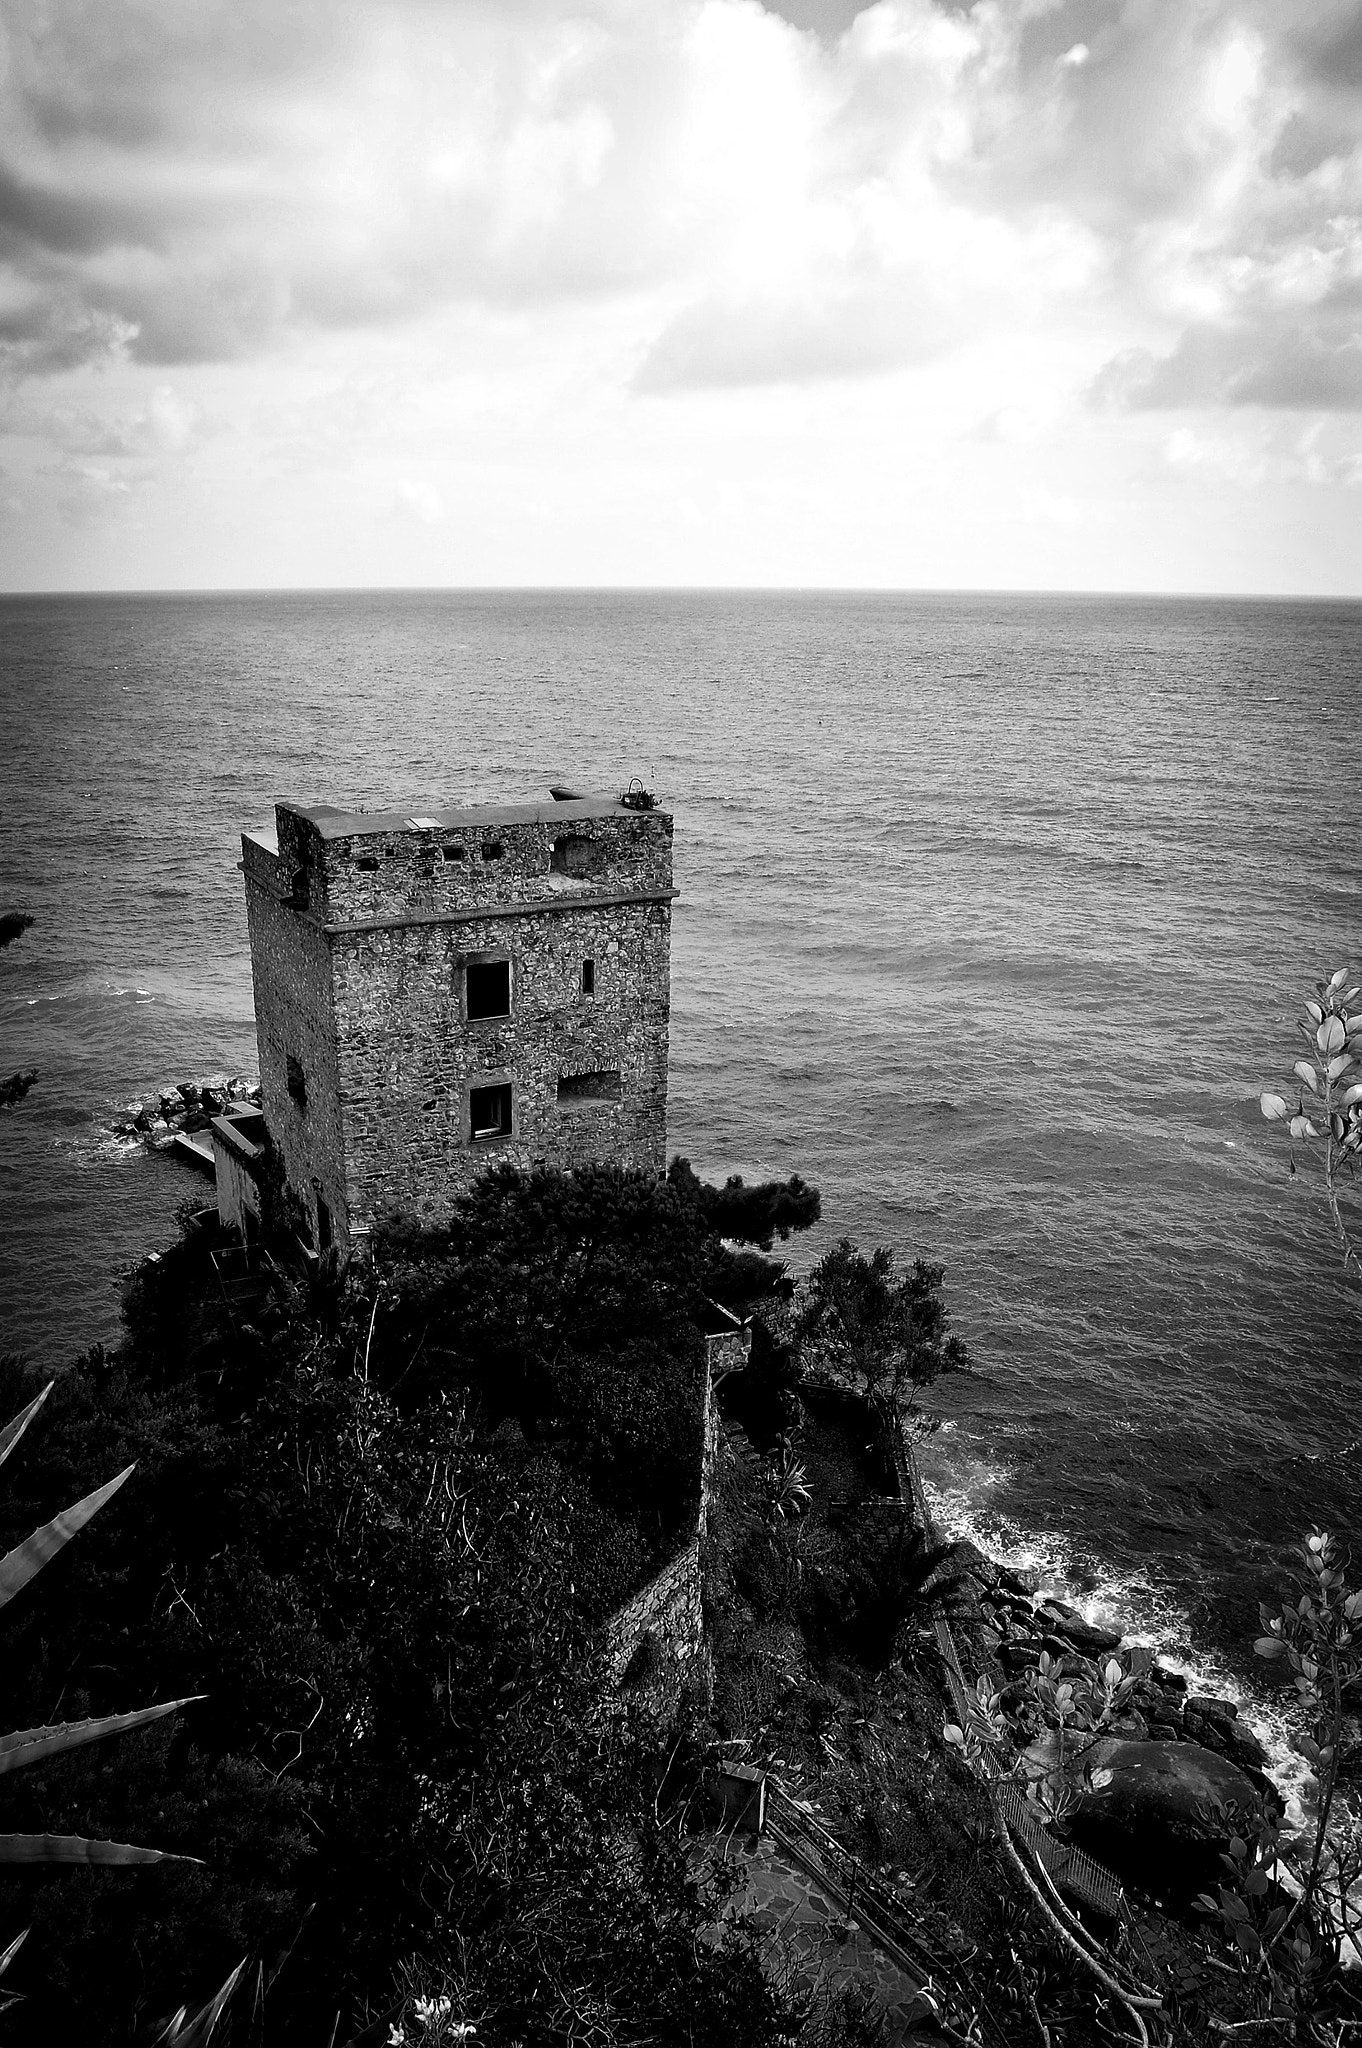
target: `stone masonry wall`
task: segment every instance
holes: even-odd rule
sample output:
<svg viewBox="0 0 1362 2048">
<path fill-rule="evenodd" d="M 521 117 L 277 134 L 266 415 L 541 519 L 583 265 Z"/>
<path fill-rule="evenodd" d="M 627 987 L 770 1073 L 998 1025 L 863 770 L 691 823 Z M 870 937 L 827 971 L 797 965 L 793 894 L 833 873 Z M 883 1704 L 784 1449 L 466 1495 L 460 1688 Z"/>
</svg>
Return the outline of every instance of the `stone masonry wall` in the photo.
<svg viewBox="0 0 1362 2048">
<path fill-rule="evenodd" d="M 299 916 L 281 890 L 281 862 L 247 839 L 243 859 L 261 1082 L 261 1104 L 271 1139 L 279 1152 L 288 1182 L 307 1210 L 315 1240 L 317 1228 L 315 1176 L 343 1242 L 346 1206 L 343 1134 L 329 943 L 317 924 Z M 289 1057 L 300 1065 L 306 1092 L 305 1103 L 289 1092 Z"/>
<path fill-rule="evenodd" d="M 581 900 L 543 913 L 337 934 L 333 939 L 339 1079 L 349 1157 L 351 1225 L 364 1229 L 390 1204 L 431 1222 L 448 1215 L 455 1196 L 492 1163 L 505 1159 L 525 1169 L 540 1161 L 568 1169 L 601 1158 L 660 1172 L 665 1168 L 670 904 L 593 905 Z M 480 955 L 510 958 L 511 1016 L 469 1023 L 465 1013 L 465 966 Z M 505 1081 L 512 1084 L 512 1131 L 507 1137 L 471 1140 L 469 1090 Z M 559 1101 L 559 1077 L 618 1073 L 618 1099 Z M 594 995 L 582 993 L 582 963 L 594 962 Z"/>
<path fill-rule="evenodd" d="M 672 820 L 666 812 L 581 816 L 570 806 L 554 807 L 551 818 L 520 819 L 514 811 L 485 813 L 479 822 L 423 830 L 391 829 L 323 841 L 312 826 L 280 809 L 281 856 L 291 824 L 299 828 L 294 859 L 308 867 L 310 902 L 326 921 L 342 923 L 541 901 L 547 897 L 565 900 L 607 889 L 621 893 L 670 889 L 672 880 Z M 554 869 L 554 849 L 562 841 L 572 847 L 572 873 Z"/>
<path fill-rule="evenodd" d="M 732 1348 L 729 1338 L 707 1338 L 703 1407 L 703 1440 L 696 1531 L 684 1548 L 608 1620 L 602 1634 L 609 1674 L 617 1684 L 645 1638 L 651 1635 L 675 1668 L 687 1665 L 704 1647 L 702 1551 L 707 1528 L 721 1433 L 718 1405 L 714 1392 L 717 1346 L 724 1346 L 725 1371 L 745 1366 L 750 1348 L 750 1329 L 742 1329 L 747 1347 Z"/>
<path fill-rule="evenodd" d="M 318 1197 L 326 1202 L 336 1237 L 347 1248 L 389 1207 L 433 1223 L 447 1217 L 455 1197 L 491 1164 L 576 1166 L 603 1159 L 658 1172 L 665 1170 L 672 821 L 665 812 L 632 811 L 607 799 L 581 798 L 543 804 L 444 811 L 439 819 L 277 805 L 275 841 L 248 835 L 243 843 L 264 1109 L 290 1184 L 316 1222 Z M 511 962 L 510 1015 L 478 1020 L 467 1015 L 467 968 L 495 960 Z M 511 1087 L 511 1128 L 474 1140 L 471 1091 Z"/>
</svg>

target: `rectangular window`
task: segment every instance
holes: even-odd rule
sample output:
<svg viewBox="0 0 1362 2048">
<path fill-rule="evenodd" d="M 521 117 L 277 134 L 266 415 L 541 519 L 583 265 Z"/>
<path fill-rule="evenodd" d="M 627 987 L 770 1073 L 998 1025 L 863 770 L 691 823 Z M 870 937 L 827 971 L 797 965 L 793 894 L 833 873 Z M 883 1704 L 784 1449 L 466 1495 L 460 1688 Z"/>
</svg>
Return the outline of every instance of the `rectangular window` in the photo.
<svg viewBox="0 0 1362 2048">
<path fill-rule="evenodd" d="M 470 1138 L 474 1142 L 512 1135 L 512 1093 L 510 1083 L 489 1087 L 471 1089 L 470 1094 Z"/>
<path fill-rule="evenodd" d="M 619 1101 L 621 1096 L 621 1075 L 619 1070 L 597 1070 L 592 1072 L 560 1076 L 557 1092 L 559 1107 L 565 1109 L 582 1108 Z"/>
<path fill-rule="evenodd" d="M 449 863 L 462 861 L 465 857 L 465 850 L 462 845 L 446 843 L 441 848 L 441 854 L 444 862 Z"/>
<path fill-rule="evenodd" d="M 486 962 L 469 962 L 466 968 L 466 1013 L 469 1021 L 490 1018 L 501 1018 L 510 1016 L 510 961 L 505 959 Z"/>
<path fill-rule="evenodd" d="M 301 1062 L 295 1055 L 289 1054 L 286 1060 L 286 1081 L 288 1093 L 301 1109 L 306 1107 L 307 1094 L 305 1073 Z"/>
<path fill-rule="evenodd" d="M 581 979 L 581 987 L 583 995 L 594 996 L 595 988 L 595 975 L 594 960 L 588 958 L 582 962 Z"/>
</svg>

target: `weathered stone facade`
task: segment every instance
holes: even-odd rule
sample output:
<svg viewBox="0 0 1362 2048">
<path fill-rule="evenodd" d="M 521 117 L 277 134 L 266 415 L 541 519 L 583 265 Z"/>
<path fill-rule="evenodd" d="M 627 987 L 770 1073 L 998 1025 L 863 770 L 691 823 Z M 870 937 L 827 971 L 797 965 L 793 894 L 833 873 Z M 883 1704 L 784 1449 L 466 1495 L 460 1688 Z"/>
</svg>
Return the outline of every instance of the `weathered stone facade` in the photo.
<svg viewBox="0 0 1362 2048">
<path fill-rule="evenodd" d="M 672 831 L 670 815 L 601 799 L 563 797 L 547 804 L 462 810 L 412 818 L 277 805 L 275 835 L 245 834 L 243 848 L 263 1105 L 287 1180 L 312 1222 L 316 1242 L 350 1246 L 389 1207 L 433 1223 L 491 1162 L 572 1167 L 595 1159 L 665 1170 Z"/>
</svg>

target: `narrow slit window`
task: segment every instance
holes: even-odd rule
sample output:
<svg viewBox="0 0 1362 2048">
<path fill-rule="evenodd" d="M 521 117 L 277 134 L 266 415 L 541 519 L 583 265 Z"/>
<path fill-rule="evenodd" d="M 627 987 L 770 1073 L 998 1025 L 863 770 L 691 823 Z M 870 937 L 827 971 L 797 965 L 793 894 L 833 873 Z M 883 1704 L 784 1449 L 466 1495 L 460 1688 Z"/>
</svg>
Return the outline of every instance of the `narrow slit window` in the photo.
<svg viewBox="0 0 1362 2048">
<path fill-rule="evenodd" d="M 502 1018 L 510 1016 L 510 961 L 504 959 L 487 962 L 470 962 L 466 969 L 466 1001 L 468 1021 L 492 1018 Z"/>
<path fill-rule="evenodd" d="M 510 1083 L 470 1090 L 470 1138 L 474 1143 L 512 1135 L 512 1093 Z"/>
<path fill-rule="evenodd" d="M 594 996 L 595 990 L 595 968 L 594 959 L 587 958 L 582 962 L 581 975 L 581 992 L 587 996 Z"/>
<path fill-rule="evenodd" d="M 557 1095 L 560 1108 L 567 1109 L 587 1108 L 619 1101 L 621 1096 L 621 1075 L 619 1070 L 596 1070 L 590 1072 L 561 1076 L 558 1083 Z"/>
<path fill-rule="evenodd" d="M 295 1055 L 288 1055 L 286 1063 L 286 1083 L 288 1093 L 300 1108 L 305 1108 L 307 1099 L 306 1078 L 301 1061 Z"/>
</svg>

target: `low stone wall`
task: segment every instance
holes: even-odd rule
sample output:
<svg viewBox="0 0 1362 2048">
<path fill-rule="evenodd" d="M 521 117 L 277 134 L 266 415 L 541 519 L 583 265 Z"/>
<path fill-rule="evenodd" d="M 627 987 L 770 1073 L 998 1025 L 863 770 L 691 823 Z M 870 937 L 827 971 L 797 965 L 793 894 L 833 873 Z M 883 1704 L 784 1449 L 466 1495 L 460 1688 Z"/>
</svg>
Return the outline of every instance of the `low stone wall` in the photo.
<svg viewBox="0 0 1362 2048">
<path fill-rule="evenodd" d="M 695 1531 L 683 1550 L 607 1620 L 601 1634 L 611 1680 L 618 1684 L 649 1637 L 661 1658 L 681 1670 L 701 1655 L 704 1649 L 701 1550 L 707 1526 L 720 1433 L 718 1407 L 714 1395 L 715 1378 L 746 1366 L 751 1346 L 751 1329 L 730 1317 L 733 1327 L 706 1335 L 706 1364 L 703 1403 L 703 1441 L 699 1501 Z"/>
<path fill-rule="evenodd" d="M 701 1652 L 703 1632 L 701 1596 L 700 1539 L 698 1534 L 690 1539 L 685 1548 L 609 1620 L 604 1631 L 604 1645 L 611 1679 L 618 1684 L 647 1638 L 651 1638 L 659 1654 L 678 1666 L 685 1666 Z"/>
</svg>

